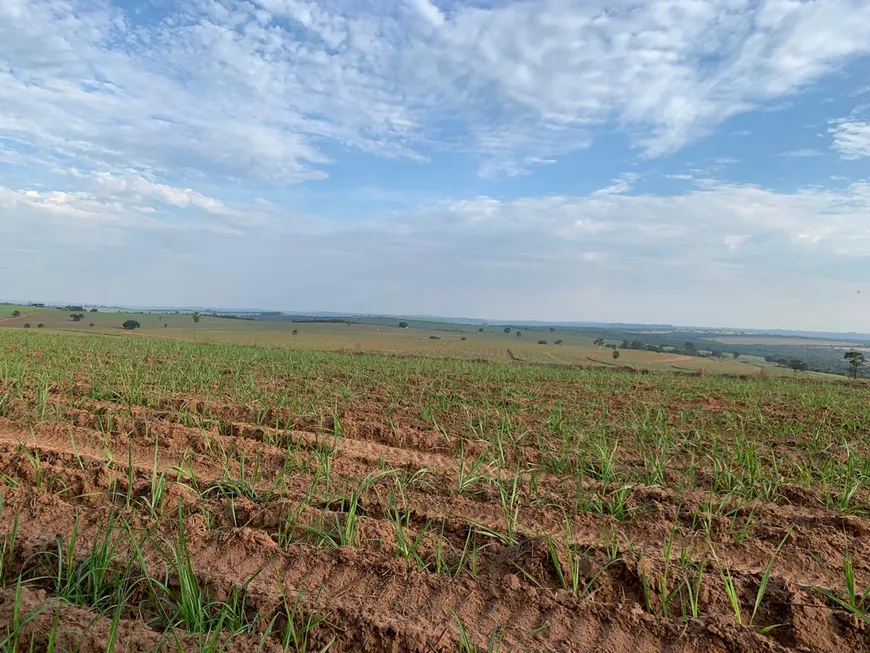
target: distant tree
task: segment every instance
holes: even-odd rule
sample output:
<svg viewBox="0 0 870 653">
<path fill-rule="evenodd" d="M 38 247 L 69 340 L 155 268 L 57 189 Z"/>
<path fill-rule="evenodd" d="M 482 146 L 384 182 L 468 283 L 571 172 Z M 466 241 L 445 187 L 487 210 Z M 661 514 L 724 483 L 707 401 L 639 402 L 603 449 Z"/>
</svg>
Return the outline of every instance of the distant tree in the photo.
<svg viewBox="0 0 870 653">
<path fill-rule="evenodd" d="M 788 367 L 793 370 L 797 373 L 803 371 L 807 371 L 808 367 L 807 363 L 797 359 L 793 359 L 788 361 Z"/>
<path fill-rule="evenodd" d="M 97 313 L 98 311 L 98 309 L 96 308 L 91 308 L 89 312 L 93 313 Z"/>
<path fill-rule="evenodd" d="M 714 358 L 720 359 L 724 357 L 724 352 L 719 350 L 715 350 L 711 351 L 711 356 Z"/>
<path fill-rule="evenodd" d="M 298 335 L 298 329 L 293 329 L 292 334 L 294 337 Z"/>
<path fill-rule="evenodd" d="M 43 323 L 39 323 L 37 326 L 37 328 L 44 328 L 44 324 Z"/>
<path fill-rule="evenodd" d="M 547 341 L 545 340 L 539 340 L 538 343 L 540 345 L 546 345 L 547 343 Z"/>
<path fill-rule="evenodd" d="M 687 341 L 684 345 L 685 350 L 692 352 L 698 351 L 697 350 L 697 348 L 693 342 L 689 341 Z"/>
<path fill-rule="evenodd" d="M 521 337 L 522 334 L 521 331 L 517 330 L 515 333 L 516 337 Z"/>
<path fill-rule="evenodd" d="M 167 328 L 168 326 L 167 322 L 166 324 L 165 322 L 163 325 L 164 328 Z"/>
<path fill-rule="evenodd" d="M 733 352 L 732 355 L 735 360 L 739 359 L 742 354 L 739 352 Z"/>
<path fill-rule="evenodd" d="M 478 329 L 479 334 L 484 332 L 484 327 L 483 329 L 482 327 Z"/>
<path fill-rule="evenodd" d="M 466 340 L 466 337 L 461 337 L 461 340 L 464 341 Z"/>
<path fill-rule="evenodd" d="M 562 345 L 563 343 L 564 342 L 560 339 L 557 340 L 553 342 L 555 343 L 553 344 L 558 345 Z"/>
<path fill-rule="evenodd" d="M 549 327 L 549 331 L 552 332 L 556 331 L 555 330 L 555 328 L 553 327 Z"/>
<path fill-rule="evenodd" d="M 91 322 L 89 325 L 89 327 L 94 327 L 95 325 L 95 323 Z"/>
<path fill-rule="evenodd" d="M 654 352 L 658 352 L 659 348 L 658 346 L 650 344 L 651 345 L 646 345 L 645 348 L 647 351 Z"/>
<path fill-rule="evenodd" d="M 509 334 L 511 330 L 511 328 L 509 327 L 505 327 L 503 331 L 505 334 Z"/>
<path fill-rule="evenodd" d="M 615 344 L 608 344 L 607 343 L 606 348 L 615 350 L 616 348 L 617 350 L 617 345 Z"/>
<path fill-rule="evenodd" d="M 433 336 L 429 336 L 429 339 L 434 340 L 439 340 L 440 338 L 440 337 L 432 335 Z"/>
<path fill-rule="evenodd" d="M 27 323 L 26 323 L 22 326 L 27 329 L 31 328 L 31 324 L 29 322 Z"/>
<path fill-rule="evenodd" d="M 605 343 L 603 338 L 597 338 L 594 342 L 595 346 L 599 348 L 603 347 Z"/>
<path fill-rule="evenodd" d="M 200 322 L 201 318 L 201 314 L 199 312 L 195 312 L 192 314 L 192 318 L 194 325 L 194 343 L 196 340 L 196 325 Z"/>
<path fill-rule="evenodd" d="M 614 349 L 612 353 L 612 358 L 615 360 L 619 358 L 620 357 L 620 353 L 618 349 Z"/>
<path fill-rule="evenodd" d="M 626 340 L 623 340 L 621 344 L 620 343 L 619 348 L 624 349 L 629 349 L 631 345 L 630 341 Z"/>
<path fill-rule="evenodd" d="M 129 330 L 134 330 L 141 327 L 141 325 L 138 321 L 130 319 L 126 321 L 122 324 L 122 328 Z"/>
<path fill-rule="evenodd" d="M 81 320 L 83 316 L 82 315 L 77 313 L 70 314 L 70 318 L 75 322 L 77 322 Z"/>
<path fill-rule="evenodd" d="M 858 377 L 859 368 L 867 362 L 865 356 L 862 352 L 856 351 L 849 351 L 844 354 L 844 358 L 847 362 L 851 377 L 857 379 Z"/>
<path fill-rule="evenodd" d="M 12 317 L 19 317 L 21 314 L 22 313 L 18 310 L 14 310 L 12 313 Z"/>
<path fill-rule="evenodd" d="M 401 323 L 400 321 L 398 326 L 401 328 L 408 328 L 408 323 L 403 321 Z"/>
<path fill-rule="evenodd" d="M 634 350 L 641 350 L 645 348 L 645 346 L 643 342 L 637 340 L 633 340 L 630 344 L 630 348 Z"/>
</svg>

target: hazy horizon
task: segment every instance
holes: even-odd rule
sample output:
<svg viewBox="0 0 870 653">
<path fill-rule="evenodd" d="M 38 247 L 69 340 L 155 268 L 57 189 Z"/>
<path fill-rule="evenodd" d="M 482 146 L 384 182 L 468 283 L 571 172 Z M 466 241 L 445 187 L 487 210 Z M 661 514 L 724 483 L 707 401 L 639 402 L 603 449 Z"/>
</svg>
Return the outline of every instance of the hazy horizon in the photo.
<svg viewBox="0 0 870 653">
<path fill-rule="evenodd" d="M 708 0 L 592 1 L 568 0 L 237 0 L 131 3 L 126 0 L 16 0 L 0 3 L 0 262 L 5 294 L 17 297 L 85 297 L 104 305 L 320 306 L 322 311 L 404 315 L 482 315 L 493 321 L 519 320 L 741 325 L 745 328 L 870 333 L 870 4 L 862 0 L 810 2 Z"/>
<path fill-rule="evenodd" d="M 650 322 L 646 321 L 632 322 L 603 321 L 594 319 L 560 320 L 507 318 L 492 318 L 484 316 L 473 316 L 377 312 L 359 312 L 315 310 L 281 309 L 245 306 L 193 305 L 154 305 L 108 304 L 66 300 L 32 300 L 37 303 L 44 303 L 48 306 L 76 305 L 76 306 L 160 312 L 181 311 L 213 311 L 222 313 L 243 312 L 277 313 L 305 317 L 361 317 L 430 320 L 460 323 L 489 324 L 495 326 L 501 326 L 513 324 L 532 326 L 588 326 L 593 328 L 598 326 L 651 327 L 673 328 L 679 330 L 706 330 L 772 332 L 795 332 L 811 334 L 853 335 L 870 338 L 870 332 L 852 331 L 795 329 L 787 326 L 753 327 L 743 325 L 685 324 L 669 322 Z M 22 305 L 31 304 L 31 300 L 18 300 L 0 299 L 0 303 Z"/>
</svg>

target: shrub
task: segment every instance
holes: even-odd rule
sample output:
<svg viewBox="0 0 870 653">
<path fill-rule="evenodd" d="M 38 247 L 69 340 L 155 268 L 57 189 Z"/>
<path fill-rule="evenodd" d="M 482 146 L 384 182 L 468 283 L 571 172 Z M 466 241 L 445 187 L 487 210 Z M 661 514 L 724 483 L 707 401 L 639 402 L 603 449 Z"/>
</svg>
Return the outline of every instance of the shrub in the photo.
<svg viewBox="0 0 870 653">
<path fill-rule="evenodd" d="M 126 330 L 132 330 L 140 328 L 141 324 L 137 321 L 132 319 L 124 322 L 121 326 Z"/>
<path fill-rule="evenodd" d="M 27 329 L 31 328 L 31 324 L 30 323 L 26 323 L 22 326 Z"/>
<path fill-rule="evenodd" d="M 12 313 L 12 317 L 19 317 L 21 314 L 19 310 L 14 310 Z"/>
<path fill-rule="evenodd" d="M 44 328 L 44 324 L 43 323 L 39 323 L 37 326 L 37 328 Z"/>
<path fill-rule="evenodd" d="M 403 321 L 401 323 L 400 321 L 398 326 L 401 328 L 408 328 L 408 323 Z"/>
<path fill-rule="evenodd" d="M 547 341 L 545 340 L 539 340 L 538 343 L 540 345 L 546 345 L 547 343 Z"/>
</svg>

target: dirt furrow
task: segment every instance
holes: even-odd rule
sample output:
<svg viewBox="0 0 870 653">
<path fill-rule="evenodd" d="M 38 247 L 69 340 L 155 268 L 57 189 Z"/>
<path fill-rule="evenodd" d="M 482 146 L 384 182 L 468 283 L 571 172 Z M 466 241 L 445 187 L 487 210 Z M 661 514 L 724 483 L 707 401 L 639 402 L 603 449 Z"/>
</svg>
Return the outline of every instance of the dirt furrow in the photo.
<svg viewBox="0 0 870 653">
<path fill-rule="evenodd" d="M 673 534 L 675 548 L 696 551 L 694 557 L 707 556 L 712 548 L 724 564 L 750 573 L 763 570 L 781 544 L 778 569 L 805 584 L 834 585 L 842 578 L 843 549 L 851 547 L 859 577 L 869 575 L 870 549 L 865 550 L 868 530 L 865 519 L 832 513 L 826 514 L 799 508 L 756 503 L 740 509 L 744 520 L 704 514 L 701 503 L 710 499 L 701 493 L 687 493 L 676 498 L 671 491 L 643 487 L 632 489 L 633 515 L 623 522 L 607 516 L 584 514 L 573 516 L 559 509 L 528 506 L 529 497 L 521 494 L 516 526 L 517 532 L 561 538 L 569 528 L 574 544 L 593 547 L 617 532 L 641 551 L 657 551 L 670 536 L 675 520 L 684 526 Z M 58 480 L 57 490 L 66 498 L 91 503 L 114 483 L 116 492 L 126 492 L 127 466 L 132 458 L 136 498 L 148 490 L 154 467 L 153 443 L 134 437 L 105 439 L 102 433 L 42 424 L 31 431 L 18 428 L 0 430 L 0 443 L 30 447 L 39 452 L 42 482 Z M 485 496 L 473 500 L 455 495 L 439 496 L 426 489 L 402 489 L 402 511 L 411 515 L 419 529 L 428 523 L 434 531 L 446 530 L 456 541 L 465 538 L 470 521 L 498 531 L 507 527 L 503 503 Z M 196 483 L 199 490 L 223 478 L 226 469 L 204 454 L 189 455 L 183 465 L 195 475 L 187 481 Z M 367 517 L 383 519 L 392 506 L 389 483 L 375 492 L 367 492 L 361 500 Z M 272 497 L 298 500 L 311 497 L 310 476 L 295 474 Z M 169 481 L 184 478 L 177 470 L 179 449 L 170 442 L 159 448 L 157 472 L 171 470 Z M 21 479 L 36 483 L 34 462 L 8 451 L 0 460 L 7 460 L 6 474 L 22 468 Z M 264 476 L 272 480 L 286 457 L 280 450 L 266 446 L 259 452 L 267 457 L 261 468 Z M 336 457 L 335 470 L 355 475 L 341 478 L 336 487 L 358 486 L 371 466 L 349 469 L 342 466 L 340 456 Z M 238 469 L 246 450 L 225 436 L 214 436 L 225 443 L 224 450 L 235 449 L 227 458 L 229 469 Z M 174 500 L 195 501 L 183 484 L 168 483 Z M 252 506 L 244 520 L 257 517 L 258 512 L 269 508 Z M 735 530 L 747 529 L 739 542 Z M 431 477 L 437 484 L 445 479 L 436 475 Z M 335 440 L 341 452 L 342 440 Z M 334 444 L 319 442 L 328 448 Z"/>
</svg>

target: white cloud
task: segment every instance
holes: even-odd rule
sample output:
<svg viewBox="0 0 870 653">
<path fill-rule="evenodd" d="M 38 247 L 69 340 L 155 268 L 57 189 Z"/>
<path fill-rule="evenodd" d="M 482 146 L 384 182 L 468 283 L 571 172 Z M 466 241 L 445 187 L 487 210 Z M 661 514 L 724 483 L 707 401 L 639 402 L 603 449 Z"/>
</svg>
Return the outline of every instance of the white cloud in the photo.
<svg viewBox="0 0 870 653">
<path fill-rule="evenodd" d="M 102 172 L 83 173 L 74 168 L 69 173 L 74 177 L 84 182 L 81 187 L 93 186 L 102 197 L 121 199 L 137 204 L 152 200 L 167 205 L 180 208 L 191 206 L 216 215 L 228 215 L 233 212 L 219 200 L 204 195 L 189 188 L 179 188 L 154 181 L 135 171 L 126 171 L 121 174 Z"/>
<path fill-rule="evenodd" d="M 639 175 L 631 173 L 625 173 L 617 179 L 612 180 L 613 183 L 594 192 L 593 195 L 599 196 L 604 195 L 609 195 L 626 193 L 630 190 L 637 179 Z"/>
<path fill-rule="evenodd" d="M 256 207 L 237 208 L 192 190 L 155 182 L 133 171 L 128 171 L 122 175 L 107 173 L 84 173 L 73 167 L 67 174 L 76 181 L 77 191 L 17 189 L 0 186 L 0 208 L 7 212 L 6 221 L 10 224 L 23 220 L 22 214 L 39 214 L 60 220 L 59 224 L 73 232 L 78 228 L 94 231 L 103 226 L 112 229 L 115 235 L 129 234 L 140 228 L 167 230 L 187 229 L 244 235 L 246 227 L 262 224 L 264 209 Z"/>
<path fill-rule="evenodd" d="M 870 156 L 870 122 L 864 122 L 852 120 L 845 120 L 834 122 L 829 131 L 833 134 L 833 146 L 844 159 L 852 160 Z"/>
<path fill-rule="evenodd" d="M 445 20 L 444 16 L 438 7 L 430 0 L 409 0 L 410 4 L 428 21 L 434 26 L 439 27 L 444 24 Z"/>
<path fill-rule="evenodd" d="M 820 151 L 812 148 L 800 148 L 779 153 L 777 156 L 787 158 L 813 158 L 824 154 Z"/>
<path fill-rule="evenodd" d="M 637 142 L 653 155 L 674 150 L 732 115 L 797 91 L 848 57 L 870 52 L 870 10 L 862 0 L 832 0 L 824 3 L 715 1 L 711 2 L 587 3 L 554 1 L 511 3 L 491 10 L 460 8 L 420 53 L 438 53 L 433 67 L 446 57 L 455 76 L 450 81 L 427 75 L 424 79 L 447 90 L 469 79 L 478 88 L 493 84 L 518 117 L 530 112 L 564 139 L 592 124 L 616 119 L 634 133 Z M 468 90 L 458 97 L 465 101 Z"/>
<path fill-rule="evenodd" d="M 744 243 L 745 243 L 749 236 L 743 235 L 726 235 L 722 242 L 731 249 L 736 249 Z"/>
<path fill-rule="evenodd" d="M 18 0 L 0 4 L 0 58 L 9 64 L 0 70 L 0 135 L 25 147 L 105 166 L 133 166 L 169 174 L 212 174 L 234 179 L 255 177 L 282 183 L 322 178 L 330 169 L 323 143 L 332 142 L 378 154 L 424 160 L 429 148 L 457 150 L 479 158 L 484 174 L 523 174 L 529 167 L 590 145 L 597 126 L 614 125 L 627 133 L 650 156 L 668 153 L 705 134 L 731 116 L 788 97 L 851 58 L 870 53 L 870 7 L 862 0 L 828 0 L 821 2 L 718 0 L 660 0 L 638 4 L 630 1 L 530 0 L 475 6 L 452 3 L 447 13 L 430 0 L 396 0 L 392 3 L 333 0 L 190 1 L 170 15 L 125 12 L 107 3 L 70 0 Z"/>
</svg>

